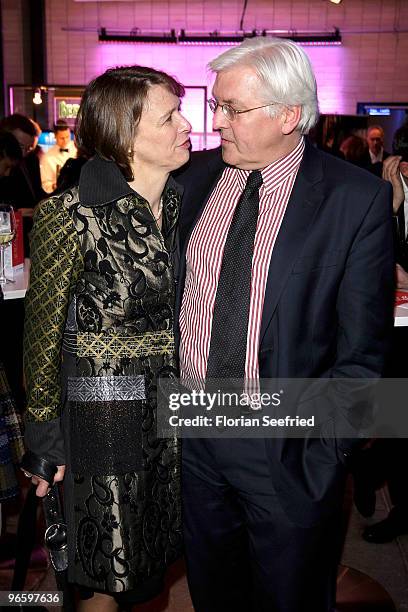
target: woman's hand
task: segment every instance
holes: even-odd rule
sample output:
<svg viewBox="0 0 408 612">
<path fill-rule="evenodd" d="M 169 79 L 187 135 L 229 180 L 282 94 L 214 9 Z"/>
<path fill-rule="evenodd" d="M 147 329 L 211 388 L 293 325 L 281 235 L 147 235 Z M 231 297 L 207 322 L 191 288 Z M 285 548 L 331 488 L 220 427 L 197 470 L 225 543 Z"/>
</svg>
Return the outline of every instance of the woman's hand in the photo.
<svg viewBox="0 0 408 612">
<path fill-rule="evenodd" d="M 24 474 L 31 479 L 32 483 L 37 486 L 36 492 L 36 496 L 41 497 L 45 497 L 50 489 L 50 485 L 47 481 L 24 470 L 23 469 Z M 65 473 L 65 465 L 57 466 L 57 471 L 54 477 L 54 483 L 62 481 L 64 477 Z"/>
<path fill-rule="evenodd" d="M 393 211 L 395 215 L 398 211 L 400 206 L 404 201 L 404 192 L 399 167 L 401 160 L 401 156 L 389 156 L 383 163 L 382 178 L 387 181 L 391 182 L 393 190 Z"/>
<path fill-rule="evenodd" d="M 396 264 L 396 277 L 397 289 L 408 291 L 408 272 L 404 270 L 404 268 L 398 264 Z"/>
</svg>

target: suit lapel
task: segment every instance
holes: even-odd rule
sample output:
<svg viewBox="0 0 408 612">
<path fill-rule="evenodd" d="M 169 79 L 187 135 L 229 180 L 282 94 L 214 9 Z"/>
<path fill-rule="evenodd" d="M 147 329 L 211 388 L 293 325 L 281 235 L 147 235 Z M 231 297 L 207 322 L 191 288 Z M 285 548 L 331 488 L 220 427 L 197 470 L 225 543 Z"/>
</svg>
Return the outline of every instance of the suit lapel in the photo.
<svg viewBox="0 0 408 612">
<path fill-rule="evenodd" d="M 261 324 L 260 339 L 260 345 L 277 306 L 281 294 L 287 282 L 295 262 L 299 255 L 310 230 L 313 220 L 323 199 L 323 187 L 322 183 L 323 175 L 322 158 L 306 139 L 304 154 L 287 207 L 277 239 L 274 246 L 269 269 Z"/>
</svg>

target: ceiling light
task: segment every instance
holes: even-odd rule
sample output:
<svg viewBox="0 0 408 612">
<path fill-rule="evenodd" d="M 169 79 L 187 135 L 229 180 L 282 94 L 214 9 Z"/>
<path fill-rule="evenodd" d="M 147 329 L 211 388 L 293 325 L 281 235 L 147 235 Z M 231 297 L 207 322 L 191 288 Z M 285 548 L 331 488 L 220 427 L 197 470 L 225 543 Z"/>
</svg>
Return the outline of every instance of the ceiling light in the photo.
<svg viewBox="0 0 408 612">
<path fill-rule="evenodd" d="M 36 88 L 34 91 L 33 102 L 34 104 L 39 105 L 42 103 L 41 89 L 40 88 Z"/>
<path fill-rule="evenodd" d="M 179 31 L 173 29 L 168 32 L 150 30 L 142 31 L 136 28 L 128 32 L 109 31 L 102 27 L 99 31 L 99 42 L 106 43 L 151 43 L 193 45 L 237 45 L 245 39 L 260 36 L 276 36 L 293 40 L 301 45 L 324 46 L 341 45 L 342 39 L 338 27 L 332 32 L 325 32 L 311 31 L 307 32 L 266 30 L 258 31 L 233 31 L 225 32 L 221 31 L 205 32 L 186 32 L 183 28 Z"/>
<path fill-rule="evenodd" d="M 129 34 L 120 32 L 109 32 L 104 28 L 100 28 L 98 38 L 99 42 L 103 42 L 108 43 L 112 42 L 129 43 L 158 43 L 177 44 L 176 32 L 173 28 L 169 33 L 163 32 L 158 33 L 155 31 L 151 31 L 141 32 L 138 30 L 134 32 L 132 30 Z"/>
</svg>

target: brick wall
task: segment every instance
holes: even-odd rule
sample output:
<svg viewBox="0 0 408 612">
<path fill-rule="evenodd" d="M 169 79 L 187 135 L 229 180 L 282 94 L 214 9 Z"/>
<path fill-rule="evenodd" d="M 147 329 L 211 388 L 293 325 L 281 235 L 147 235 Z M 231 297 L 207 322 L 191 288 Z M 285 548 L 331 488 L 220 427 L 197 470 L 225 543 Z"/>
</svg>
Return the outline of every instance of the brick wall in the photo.
<svg viewBox="0 0 408 612">
<path fill-rule="evenodd" d="M 4 75 L 6 84 L 17 83 L 24 83 L 26 78 L 28 78 L 24 45 L 23 43 L 24 37 L 24 21 L 22 0 L 2 0 L 1 4 L 3 32 L 2 31 L 3 41 Z"/>
<path fill-rule="evenodd" d="M 164 45 L 98 44 L 97 30 L 101 27 L 129 31 L 135 27 L 142 29 L 163 29 L 167 31 L 171 28 L 209 32 L 218 29 L 237 31 L 244 0 L 150 0 L 94 2 L 79 2 L 75 0 L 46 0 L 48 84 L 84 84 L 110 66 L 135 63 L 148 64 L 165 70 L 173 74 L 186 84 L 193 85 L 208 84 L 209 80 L 205 67 L 207 62 L 226 47 L 188 47 Z M 321 111 L 327 113 L 356 113 L 356 101 L 408 101 L 408 0 L 343 0 L 342 4 L 336 5 L 324 0 L 250 0 L 244 24 L 245 29 L 317 30 L 330 31 L 337 25 L 343 36 L 343 46 L 336 48 L 306 48 L 316 71 Z M 21 48 L 21 0 L 2 0 L 5 55 L 5 76 L 8 83 L 24 80 L 24 63 Z"/>
<path fill-rule="evenodd" d="M 343 46 L 336 48 L 306 48 L 314 66 L 318 81 L 321 112 L 356 113 L 356 101 L 408 101 L 408 0 L 343 0 L 342 4 L 335 5 L 325 0 L 253 0 L 248 3 L 244 29 L 318 30 L 331 31 L 336 25 L 343 34 Z M 109 66 L 136 63 L 149 64 L 171 72 L 186 84 L 205 84 L 209 80 L 204 66 L 213 57 L 222 51 L 224 47 L 176 47 L 168 45 L 99 44 L 96 30 L 101 27 L 129 31 L 134 27 L 167 30 L 171 28 L 204 31 L 238 29 L 243 4 L 242 0 L 147 0 L 131 2 L 80 2 L 73 0 L 46 0 L 48 43 L 48 75 L 50 83 L 84 84 Z M 75 32 L 62 31 L 62 28 L 80 28 Z M 394 33 L 394 29 L 405 30 L 405 33 Z"/>
</svg>

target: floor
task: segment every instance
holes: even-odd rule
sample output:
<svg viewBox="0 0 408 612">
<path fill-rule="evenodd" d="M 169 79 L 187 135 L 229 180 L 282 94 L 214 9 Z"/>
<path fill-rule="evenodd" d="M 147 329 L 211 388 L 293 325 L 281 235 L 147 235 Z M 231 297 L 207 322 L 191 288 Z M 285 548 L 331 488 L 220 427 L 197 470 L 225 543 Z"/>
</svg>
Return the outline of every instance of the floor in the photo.
<svg viewBox="0 0 408 612">
<path fill-rule="evenodd" d="M 338 591 L 337 606 L 338 612 L 358 612 L 362 611 L 383 612 L 408 612 L 408 534 L 388 544 L 377 545 L 366 543 L 361 537 L 361 530 L 370 522 L 376 522 L 387 515 L 389 507 L 387 490 L 380 490 L 377 494 L 377 510 L 373 518 L 368 520 L 362 518 L 357 512 L 351 502 L 351 490 L 349 486 L 346 505 L 350 510 L 350 516 L 342 561 L 338 575 Z M 183 562 L 179 562 L 169 570 L 166 590 L 162 595 L 147 604 L 135 607 L 133 612 L 194 612 L 188 592 Z M 43 550 L 37 549 L 36 556 L 32 561 L 26 584 L 27 589 L 44 591 L 56 589 L 54 577 Z M 6 590 L 11 583 L 12 569 L 0 566 L 0 590 Z M 48 608 L 57 612 L 59 608 Z"/>
<path fill-rule="evenodd" d="M 387 591 L 394 603 L 397 612 L 408 612 L 408 535 L 401 536 L 389 544 L 371 544 L 364 541 L 361 537 L 361 533 L 365 526 L 376 522 L 387 516 L 390 506 L 388 495 L 386 489 L 381 489 L 377 494 L 376 514 L 370 519 L 365 519 L 355 510 L 354 506 L 350 517 L 344 549 L 342 562 L 346 565 L 354 568 L 371 577 Z"/>
</svg>

